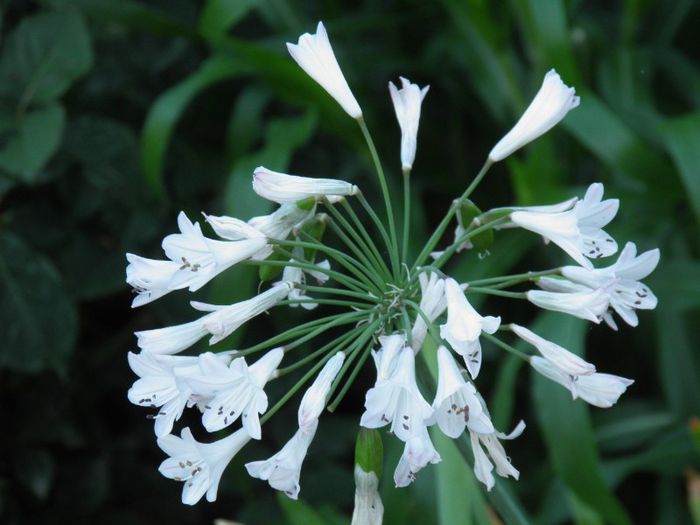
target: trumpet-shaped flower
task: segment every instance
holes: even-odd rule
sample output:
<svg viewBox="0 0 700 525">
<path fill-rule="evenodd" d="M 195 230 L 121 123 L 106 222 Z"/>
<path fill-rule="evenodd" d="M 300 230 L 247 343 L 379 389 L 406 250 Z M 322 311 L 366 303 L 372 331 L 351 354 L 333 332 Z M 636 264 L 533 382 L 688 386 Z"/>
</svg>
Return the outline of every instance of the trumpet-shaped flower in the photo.
<svg viewBox="0 0 700 525">
<path fill-rule="evenodd" d="M 129 263 L 126 269 L 126 282 L 133 287 L 134 292 L 137 294 L 132 303 L 132 308 L 138 307 L 156 300 L 165 295 L 171 291 L 169 284 L 171 280 L 180 267 L 180 264 L 169 260 L 157 260 L 149 259 L 127 252 L 126 257 Z"/>
<path fill-rule="evenodd" d="M 216 355 L 210 352 L 204 353 L 199 356 L 200 373 L 190 376 L 186 380 L 192 391 L 197 395 L 207 399 L 202 418 L 203 425 L 210 432 L 218 431 L 232 424 L 240 417 L 243 427 L 252 439 L 261 439 L 261 431 L 259 416 L 267 410 L 268 402 L 264 387 L 273 375 L 284 355 L 283 348 L 277 348 L 268 352 L 249 367 L 243 357 L 236 358 L 228 366 Z"/>
<path fill-rule="evenodd" d="M 432 272 L 428 275 L 424 272 L 419 275 L 419 279 L 421 290 L 420 309 L 431 322 L 441 315 L 445 310 L 447 306 L 445 295 L 445 280 L 440 278 L 436 273 Z M 412 331 L 412 345 L 416 352 L 419 352 L 423 345 L 427 332 L 427 325 L 425 320 L 422 315 L 417 315 Z"/>
<path fill-rule="evenodd" d="M 161 463 L 159 470 L 163 476 L 178 481 L 184 482 L 182 497 L 182 503 L 189 505 L 194 505 L 206 494 L 207 501 L 211 502 L 216 500 L 219 482 L 225 469 L 236 454 L 250 439 L 247 433 L 242 429 L 220 440 L 210 443 L 202 443 L 195 440 L 189 428 L 184 428 L 180 437 L 169 434 L 158 439 L 158 446 L 170 457 Z"/>
<path fill-rule="evenodd" d="M 374 471 L 366 472 L 356 463 L 354 471 L 354 476 L 356 487 L 353 512 L 351 525 L 382 525 L 384 508 L 378 490 L 379 480 L 377 475 Z"/>
<path fill-rule="evenodd" d="M 300 489 L 299 480 L 302 466 L 309 447 L 315 435 L 318 425 L 318 420 L 312 420 L 309 426 L 305 428 L 299 428 L 292 438 L 288 441 L 280 451 L 266 460 L 250 462 L 245 465 L 250 476 L 267 481 L 272 488 L 283 492 L 292 499 L 297 499 Z"/>
<path fill-rule="evenodd" d="M 394 479 L 396 487 L 406 487 L 416 479 L 417 473 L 429 463 L 436 464 L 441 461 L 441 457 L 434 447 L 428 433 L 426 425 L 422 425 L 406 440 L 403 453 L 398 463 L 394 473 Z"/>
<path fill-rule="evenodd" d="M 194 301 L 190 302 L 193 308 L 201 311 L 212 312 L 201 319 L 201 324 L 206 332 L 211 333 L 210 344 L 214 344 L 222 340 L 239 328 L 244 323 L 273 307 L 286 297 L 291 289 L 290 283 L 281 282 L 274 285 L 268 290 L 250 299 L 229 305 L 213 305 Z"/>
<path fill-rule="evenodd" d="M 313 178 L 290 175 L 269 170 L 261 166 L 255 169 L 253 180 L 253 189 L 261 197 L 281 204 L 298 202 L 311 198 L 317 200 L 324 197 L 333 202 L 337 202 L 345 196 L 356 195 L 359 191 L 358 187 L 347 182 L 335 179 Z"/>
<path fill-rule="evenodd" d="M 484 411 L 476 390 L 474 386 L 465 380 L 450 352 L 442 345 L 438 350 L 438 383 L 436 395 L 433 405 L 435 419 L 441 431 L 446 435 L 454 439 L 458 438 L 467 427 L 472 431 L 487 434 L 495 431 L 489 417 Z"/>
<path fill-rule="evenodd" d="M 570 375 L 550 360 L 533 355 L 530 359 L 531 366 L 538 372 L 549 379 L 562 385 L 570 391 L 575 400 L 578 396 L 589 404 L 603 408 L 608 408 L 615 404 L 619 398 L 634 381 L 620 376 L 602 373 L 595 373 L 588 375 L 574 376 Z"/>
<path fill-rule="evenodd" d="M 658 249 L 649 250 L 637 256 L 637 249 L 634 243 L 628 242 L 622 250 L 616 263 L 606 268 L 595 269 L 591 270 L 586 268 L 571 266 L 566 266 L 561 269 L 562 275 L 574 283 L 593 289 L 601 289 L 605 291 L 611 307 L 615 310 L 626 323 L 633 327 L 638 325 L 638 319 L 635 309 L 654 309 L 657 304 L 657 299 L 650 289 L 640 281 L 653 272 L 659 262 L 660 254 Z M 616 329 L 616 325 L 610 314 L 605 314 L 605 320 L 612 328 Z M 545 280 L 545 286 L 552 280 Z"/>
<path fill-rule="evenodd" d="M 300 36 L 297 44 L 287 43 L 289 53 L 302 69 L 328 92 L 341 106 L 348 115 L 355 119 L 361 119 L 362 111 L 350 89 L 337 61 L 329 40 L 326 30 L 322 22 L 318 22 L 316 34 L 306 33 Z"/>
<path fill-rule="evenodd" d="M 454 279 L 449 278 L 444 281 L 448 315 L 446 323 L 440 326 L 440 334 L 451 346 L 454 351 L 463 356 L 468 370 L 472 378 L 476 378 L 480 370 L 482 358 L 479 338 L 482 331 L 491 334 L 497 330 L 500 324 L 500 317 L 487 316 L 483 317 L 471 306 L 460 286 Z"/>
<path fill-rule="evenodd" d="M 516 211 L 511 214 L 511 219 L 513 223 L 523 228 L 542 235 L 545 239 L 556 244 L 580 264 L 586 268 L 593 269 L 592 263 L 587 258 L 600 258 L 614 254 L 617 250 L 617 243 L 602 228 L 610 222 L 615 216 L 619 207 L 619 201 L 615 199 L 602 200 L 604 189 L 602 183 L 595 183 L 590 185 L 583 199 L 575 203 L 572 209 L 565 211 L 550 212 L 534 211 Z"/>
<path fill-rule="evenodd" d="M 493 148 L 489 154 L 489 159 L 494 162 L 504 159 L 523 146 L 539 137 L 548 131 L 562 120 L 570 110 L 576 108 L 580 102 L 579 97 L 575 96 L 575 89 L 565 85 L 557 72 L 553 68 L 545 75 L 543 83 L 540 89 L 517 123 Z"/>
<path fill-rule="evenodd" d="M 255 236 L 235 241 L 221 241 L 209 239 L 204 236 L 198 223 L 192 223 L 182 211 L 178 217 L 178 223 L 181 233 L 168 235 L 163 241 L 162 246 L 168 258 L 181 265 L 170 280 L 168 285 L 171 290 L 187 288 L 191 291 L 196 291 L 217 275 L 235 264 L 252 257 L 267 245 L 267 240 L 264 235 L 259 233 Z"/>
<path fill-rule="evenodd" d="M 332 384 L 343 364 L 345 357 L 344 352 L 338 352 L 330 359 L 326 363 L 316 378 L 314 382 L 305 392 L 299 407 L 298 414 L 298 424 L 300 429 L 308 430 L 317 422 L 326 405 L 328 395 Z"/>
<path fill-rule="evenodd" d="M 163 436 L 171 432 L 174 422 L 180 418 L 185 407 L 197 399 L 187 383 L 186 378 L 198 373 L 199 369 L 196 356 L 174 356 L 143 353 L 138 354 L 128 353 L 129 366 L 140 377 L 128 391 L 128 398 L 131 403 L 145 407 L 159 407 L 158 413 L 153 417 L 155 421 L 154 429 L 157 437 Z"/>
<path fill-rule="evenodd" d="M 394 108 L 401 130 L 401 156 L 402 168 L 404 171 L 411 170 L 415 158 L 417 137 L 421 110 L 421 104 L 429 89 L 429 85 L 421 89 L 417 84 L 413 84 L 405 78 L 400 77 L 402 88 L 398 89 L 392 82 L 389 82 L 389 89 Z"/>
<path fill-rule="evenodd" d="M 432 416 L 432 409 L 422 396 L 416 384 L 414 353 L 410 347 L 403 347 L 398 350 L 398 354 L 390 360 L 390 356 L 383 352 L 393 352 L 396 347 L 393 338 L 386 347 L 383 342 L 382 357 L 374 359 L 378 370 L 378 378 L 375 386 L 368 391 L 366 395 L 365 405 L 366 409 L 361 418 L 360 425 L 369 428 L 379 428 L 391 423 L 390 429 L 399 439 L 406 441 L 413 435 L 418 427 L 424 426 L 426 421 Z"/>
<path fill-rule="evenodd" d="M 294 228 L 300 227 L 303 223 L 314 215 L 314 207 L 307 209 L 300 207 L 295 203 L 284 203 L 271 214 L 251 218 L 248 223 L 269 238 L 282 240 L 287 238 Z"/>
<path fill-rule="evenodd" d="M 575 354 L 558 345 L 539 336 L 526 328 L 516 324 L 511 324 L 510 326 L 513 332 L 519 337 L 537 348 L 544 358 L 548 359 L 564 372 L 571 376 L 589 375 L 595 372 L 597 368 L 592 364 L 587 362 Z"/>
</svg>

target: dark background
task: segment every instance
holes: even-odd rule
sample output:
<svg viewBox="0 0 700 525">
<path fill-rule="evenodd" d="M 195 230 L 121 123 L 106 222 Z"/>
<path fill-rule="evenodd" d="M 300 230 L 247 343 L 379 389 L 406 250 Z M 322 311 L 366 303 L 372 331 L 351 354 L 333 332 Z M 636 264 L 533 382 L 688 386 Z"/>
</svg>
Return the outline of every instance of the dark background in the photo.
<svg viewBox="0 0 700 525">
<path fill-rule="evenodd" d="M 465 463 L 448 441 L 441 465 L 427 468 L 410 489 L 393 490 L 391 477 L 400 449 L 388 436 L 383 491 L 387 523 L 464 524 L 518 516 L 535 523 L 692 523 L 688 487 L 698 486 L 698 449 L 690 428 L 700 412 L 700 372 L 696 348 L 700 282 L 698 250 L 700 135 L 700 5 L 695 0 L 600 2 L 544 0 L 469 0 L 360 2 L 268 0 L 151 1 L 114 0 L 1 1 L 0 110 L 0 523 L 209 523 L 220 517 L 248 524 L 348 523 L 353 501 L 352 449 L 364 393 L 375 377 L 369 365 L 336 414 L 324 416 L 302 474 L 301 502 L 292 502 L 244 473 L 243 462 L 270 456 L 290 437 L 296 422 L 296 402 L 269 421 L 262 442 L 249 445 L 225 472 L 216 504 L 181 505 L 179 485 L 157 474 L 162 457 L 144 410 L 127 403 L 126 392 L 134 379 L 125 356 L 136 348 L 132 332 L 190 320 L 185 292 L 177 293 L 134 311 L 123 275 L 127 250 L 160 259 L 160 238 L 175 230 L 178 210 L 247 217 L 269 211 L 271 205 L 253 197 L 249 178 L 256 165 L 299 174 L 342 178 L 358 183 L 375 203 L 372 168 L 358 129 L 336 104 L 294 64 L 283 46 L 324 19 L 344 72 L 365 113 L 399 203 L 399 134 L 386 86 L 401 75 L 431 88 L 424 103 L 413 181 L 414 250 L 477 171 L 489 149 L 516 120 L 552 66 L 581 94 L 581 106 L 551 133 L 494 168 L 473 198 L 483 207 L 556 202 L 582 192 L 594 180 L 606 183 L 606 195 L 622 199 L 621 211 L 608 230 L 621 243 L 635 239 L 641 251 L 660 246 L 662 262 L 648 282 L 661 301 L 654 313 L 642 312 L 637 330 L 621 324 L 619 332 L 575 323 L 562 316 L 536 316 L 533 308 L 508 300 L 488 301 L 482 308 L 509 321 L 537 322 L 544 336 L 582 348 L 599 369 L 637 380 L 612 410 L 590 409 L 485 345 L 485 365 L 478 384 L 492 408 L 497 427 L 507 431 L 522 417 L 529 423 L 525 435 L 506 445 L 522 479 L 500 484 L 501 496 L 486 499 L 464 480 Z M 546 268 L 566 260 L 522 231 L 498 234 L 490 258 L 463 255 L 449 271 L 460 278 Z M 255 293 L 256 270 L 234 269 L 197 293 L 208 302 L 234 302 Z M 226 346 L 252 342 L 305 316 L 284 309 L 247 325 Z M 270 387 L 271 400 L 293 384 L 293 379 Z"/>
</svg>

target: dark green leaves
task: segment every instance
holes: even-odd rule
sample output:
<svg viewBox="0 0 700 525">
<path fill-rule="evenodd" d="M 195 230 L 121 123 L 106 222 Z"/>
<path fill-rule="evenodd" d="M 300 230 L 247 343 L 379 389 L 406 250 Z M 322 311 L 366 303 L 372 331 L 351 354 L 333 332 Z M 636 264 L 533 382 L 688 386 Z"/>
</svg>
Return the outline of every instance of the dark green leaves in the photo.
<svg viewBox="0 0 700 525">
<path fill-rule="evenodd" d="M 0 237 L 0 290 L 0 325 L 4 327 L 0 334 L 0 367 L 26 372 L 38 372 L 46 368 L 63 369 L 73 349 L 76 333 L 76 312 L 63 290 L 60 277 L 49 261 L 25 245 L 15 236 L 6 233 Z"/>
<path fill-rule="evenodd" d="M 62 106 L 56 102 L 76 80 L 86 73 L 92 65 L 93 57 L 89 34 L 81 16 L 73 11 L 56 13 L 46 12 L 25 18 L 8 37 L 0 56 L 0 129 L 2 136 L 0 143 L 0 168 L 27 184 L 33 182 L 59 145 L 64 126 L 65 112 Z"/>
</svg>

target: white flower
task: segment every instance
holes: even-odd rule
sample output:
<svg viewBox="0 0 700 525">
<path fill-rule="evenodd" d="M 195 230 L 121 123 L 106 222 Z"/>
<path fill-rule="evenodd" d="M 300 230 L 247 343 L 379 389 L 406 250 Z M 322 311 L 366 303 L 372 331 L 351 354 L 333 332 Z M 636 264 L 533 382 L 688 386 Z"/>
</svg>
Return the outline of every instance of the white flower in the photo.
<svg viewBox="0 0 700 525">
<path fill-rule="evenodd" d="M 591 270 L 582 267 L 566 266 L 562 268 L 561 272 L 563 276 L 577 284 L 594 289 L 601 289 L 605 291 L 612 307 L 628 325 L 635 327 L 639 324 L 635 309 L 655 309 L 658 300 L 648 287 L 639 281 L 654 271 L 660 259 L 660 253 L 658 249 L 648 250 L 637 257 L 637 249 L 634 243 L 628 242 L 622 250 L 616 263 L 606 268 L 595 269 Z M 612 328 L 616 329 L 616 325 L 610 314 L 605 314 L 605 320 Z M 545 286 L 550 283 L 551 279 L 544 282 Z"/>
<path fill-rule="evenodd" d="M 301 68 L 328 92 L 353 119 L 361 119 L 362 111 L 350 89 L 336 59 L 323 23 L 319 21 L 316 34 L 305 33 L 299 37 L 298 44 L 287 43 L 288 51 Z"/>
<path fill-rule="evenodd" d="M 421 425 L 406 441 L 403 453 L 398 463 L 394 473 L 394 479 L 396 487 L 406 487 L 416 479 L 416 474 L 429 463 L 434 464 L 441 462 L 441 457 L 434 447 L 428 433 L 426 425 Z"/>
<path fill-rule="evenodd" d="M 494 162 L 502 160 L 526 144 L 534 140 L 548 131 L 563 119 L 570 110 L 578 106 L 580 101 L 579 97 L 575 96 L 575 89 L 565 85 L 553 68 L 545 75 L 543 83 L 540 89 L 517 123 L 493 148 L 489 154 L 489 159 Z"/>
<path fill-rule="evenodd" d="M 168 286 L 171 290 L 184 288 L 188 287 L 190 291 L 196 291 L 218 274 L 237 263 L 252 257 L 267 245 L 267 240 L 261 233 L 254 237 L 236 241 L 220 241 L 207 238 L 203 235 L 199 224 L 190 222 L 185 213 L 181 212 L 178 217 L 178 223 L 181 233 L 168 235 L 162 242 L 162 246 L 168 258 L 181 265 L 171 278 Z"/>
<path fill-rule="evenodd" d="M 382 345 L 381 357 L 373 354 L 378 372 L 378 377 L 374 387 L 367 392 L 365 403 L 366 409 L 361 418 L 360 425 L 369 428 L 379 428 L 391 422 L 391 430 L 399 439 L 406 441 L 413 435 L 418 427 L 423 426 L 432 414 L 432 409 L 422 396 L 416 384 L 415 373 L 414 351 L 410 348 L 402 345 L 404 336 L 400 336 L 401 344 L 397 344 L 396 336 L 379 338 Z"/>
<path fill-rule="evenodd" d="M 436 273 L 432 272 L 428 275 L 424 272 L 419 275 L 421 291 L 420 309 L 431 322 L 433 321 L 443 313 L 447 306 L 445 295 L 445 281 L 439 277 Z M 416 352 L 420 351 L 427 334 L 427 324 L 421 315 L 417 315 L 416 320 L 412 329 L 412 345 Z"/>
<path fill-rule="evenodd" d="M 283 492 L 292 499 L 297 499 L 300 489 L 299 481 L 301 469 L 309 447 L 315 435 L 318 424 L 318 420 L 313 420 L 307 428 L 298 430 L 279 452 L 266 460 L 247 463 L 245 466 L 250 476 L 263 480 L 267 480 L 272 488 Z"/>
<path fill-rule="evenodd" d="M 614 218 L 619 208 L 619 199 L 602 200 L 604 189 L 602 183 L 595 183 L 590 185 L 583 199 L 579 201 L 569 210 L 552 212 L 532 211 L 516 211 L 511 214 L 511 219 L 513 223 L 523 228 L 542 235 L 545 239 L 556 244 L 580 264 L 588 268 L 594 268 L 588 258 L 600 258 L 614 254 L 617 250 L 617 243 L 602 228 Z"/>
<path fill-rule="evenodd" d="M 587 362 L 575 354 L 558 345 L 539 336 L 526 328 L 516 324 L 510 324 L 512 330 L 516 335 L 530 344 L 536 347 L 543 357 L 550 361 L 567 374 L 572 376 L 589 375 L 595 372 L 597 368 L 592 364 Z"/>
<path fill-rule="evenodd" d="M 389 89 L 394 108 L 401 130 L 401 156 L 402 168 L 404 171 L 411 170 L 415 158 L 416 150 L 416 142 L 421 110 L 421 104 L 429 89 L 429 85 L 421 89 L 417 84 L 413 84 L 405 78 L 400 77 L 403 88 L 399 89 L 391 82 L 389 82 Z"/>
<path fill-rule="evenodd" d="M 204 327 L 202 322 L 206 317 L 179 325 L 155 329 L 135 332 L 137 339 L 137 344 L 144 353 L 161 354 L 176 354 L 190 347 L 198 341 L 208 333 Z"/>
<path fill-rule="evenodd" d="M 169 260 L 156 260 L 144 258 L 127 252 L 126 257 L 129 263 L 126 269 L 126 282 L 131 286 L 137 294 L 132 303 L 132 308 L 138 307 L 156 300 L 170 292 L 169 283 L 173 276 L 180 268 L 180 264 L 174 262 Z"/>
<path fill-rule="evenodd" d="M 254 171 L 253 182 L 253 189 L 261 197 L 281 204 L 286 203 L 294 203 L 308 199 L 318 200 L 325 197 L 332 202 L 336 202 L 345 196 L 356 195 L 359 191 L 358 187 L 347 182 L 335 179 L 302 177 L 272 171 L 260 166 Z"/>
<path fill-rule="evenodd" d="M 319 373 L 312 385 L 306 390 L 300 404 L 298 411 L 298 424 L 300 429 L 306 430 L 312 427 L 318 420 L 326 405 L 328 394 L 332 384 L 343 364 L 345 357 L 344 352 L 338 352 L 330 359 L 327 362 Z"/>
<path fill-rule="evenodd" d="M 494 432 L 483 434 L 476 432 L 470 432 L 470 437 L 472 449 L 474 456 L 474 471 L 478 480 L 485 484 L 489 492 L 496 482 L 492 473 L 494 464 L 495 463 L 497 473 L 503 477 L 512 477 L 517 480 L 519 477 L 519 472 L 512 464 L 499 440 L 503 439 L 510 440 L 519 436 L 523 431 L 525 427 L 525 423 L 521 420 L 516 427 L 510 434 L 506 435 L 500 432 Z M 482 446 L 486 447 L 488 454 L 483 450 Z"/>
<path fill-rule="evenodd" d="M 354 476 L 356 487 L 353 512 L 351 525 L 382 525 L 383 515 L 383 505 L 378 492 L 378 487 L 379 481 L 376 472 L 366 472 L 356 463 L 354 471 Z"/>
<path fill-rule="evenodd" d="M 474 386 L 465 380 L 451 354 L 444 346 L 439 346 L 438 351 L 438 365 L 439 377 L 436 395 L 433 406 L 436 421 L 439 427 L 444 434 L 454 439 L 458 438 L 464 431 L 466 427 L 475 432 L 486 433 L 494 432 L 493 426 L 488 416 L 484 411 L 480 400 Z"/>
<path fill-rule="evenodd" d="M 265 237 L 264 233 L 255 227 L 246 222 L 234 217 L 226 216 L 216 216 L 203 214 L 206 220 L 218 236 L 226 240 L 235 241 L 252 238 L 261 237 Z"/>
<path fill-rule="evenodd" d="M 542 375 L 570 390 L 573 398 L 579 397 L 590 404 L 603 408 L 608 408 L 615 404 L 619 398 L 634 381 L 623 377 L 602 373 L 595 373 L 590 375 L 576 376 L 569 375 L 552 362 L 544 358 L 536 356 L 530 358 L 530 365 Z"/>
<path fill-rule="evenodd" d="M 454 351 L 463 356 L 468 370 L 472 378 L 476 378 L 480 370 L 482 358 L 479 338 L 482 331 L 491 334 L 497 330 L 500 324 L 500 317 L 487 316 L 483 317 L 470 305 L 461 287 L 454 279 L 449 278 L 444 281 L 448 315 L 446 323 L 440 326 L 440 334 L 450 344 Z"/>
<path fill-rule="evenodd" d="M 168 434 L 172 430 L 174 422 L 180 418 L 185 407 L 196 400 L 185 379 L 199 372 L 196 357 L 159 355 L 144 353 L 136 354 L 129 352 L 128 359 L 130 367 L 139 377 L 128 391 L 128 398 L 131 403 L 145 407 L 160 407 L 158 413 L 153 417 L 155 421 L 154 431 L 158 437 Z"/>
<path fill-rule="evenodd" d="M 210 432 L 218 431 L 232 424 L 241 416 L 243 427 L 252 439 L 261 439 L 261 431 L 259 416 L 267 410 L 268 402 L 264 387 L 273 375 L 284 355 L 283 348 L 277 348 L 268 352 L 249 367 L 243 357 L 236 358 L 228 366 L 210 351 L 199 355 L 199 372 L 185 379 L 194 393 L 207 399 L 202 418 L 203 426 Z"/>
<path fill-rule="evenodd" d="M 224 470 L 235 455 L 250 439 L 246 432 L 242 429 L 220 440 L 210 443 L 202 443 L 195 440 L 189 428 L 184 428 L 180 437 L 169 434 L 158 439 L 158 446 L 170 457 L 161 463 L 159 470 L 162 475 L 168 478 L 184 482 L 182 497 L 182 503 L 189 505 L 193 505 L 198 502 L 205 493 L 207 501 L 211 502 L 216 500 L 219 483 Z"/>
<path fill-rule="evenodd" d="M 583 289 L 579 291 L 565 292 L 557 292 L 537 290 L 529 290 L 526 294 L 527 299 L 534 304 L 544 309 L 566 313 L 573 316 L 591 321 L 598 324 L 607 311 L 609 303 L 608 295 L 601 289 L 591 290 L 582 286 Z"/>
<path fill-rule="evenodd" d="M 210 344 L 214 344 L 224 339 L 246 322 L 274 306 L 287 296 L 291 288 L 290 283 L 282 282 L 274 285 L 268 290 L 250 299 L 229 305 L 214 305 L 193 301 L 191 303 L 192 307 L 200 311 L 213 312 L 201 318 L 200 322 L 204 330 L 213 335 L 210 339 Z"/>
</svg>

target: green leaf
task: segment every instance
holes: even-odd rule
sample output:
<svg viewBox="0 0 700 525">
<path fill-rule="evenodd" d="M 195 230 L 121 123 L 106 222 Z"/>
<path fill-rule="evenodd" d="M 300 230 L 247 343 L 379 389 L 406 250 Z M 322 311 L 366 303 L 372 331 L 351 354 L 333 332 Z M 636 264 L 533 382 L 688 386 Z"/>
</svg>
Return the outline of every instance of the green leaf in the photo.
<svg viewBox="0 0 700 525">
<path fill-rule="evenodd" d="M 236 63 L 221 55 L 214 55 L 205 61 L 197 71 L 159 96 L 148 112 L 142 132 L 142 168 L 148 184 L 157 192 L 162 193 L 163 189 L 162 172 L 168 145 L 177 124 L 190 102 L 205 89 L 214 84 L 237 75 L 242 71 Z"/>
<path fill-rule="evenodd" d="M 698 166 L 700 166 L 700 113 L 695 113 L 684 117 L 666 121 L 662 126 L 662 132 L 668 149 L 673 159 L 686 191 L 686 194 L 698 221 L 700 224 L 700 178 L 698 174 Z"/>
<path fill-rule="evenodd" d="M 200 16 L 199 25 L 199 33 L 209 40 L 215 40 L 225 35 L 228 29 L 250 12 L 258 4 L 258 0 L 208 0 L 205 5 Z"/>
<path fill-rule="evenodd" d="M 25 245 L 14 235 L 6 233 L 0 237 L 0 288 L 3 292 L 0 296 L 0 325 L 4 327 L 0 334 L 0 367 L 25 372 L 38 372 L 47 368 L 62 370 L 73 349 L 76 335 L 76 311 L 64 292 L 59 275 L 49 261 Z"/>
<path fill-rule="evenodd" d="M 0 93 L 15 100 L 21 112 L 31 104 L 48 103 L 63 95 L 74 81 L 86 73 L 92 65 L 93 55 L 88 31 L 80 14 L 74 11 L 44 12 L 24 19 L 9 36 L 0 57 Z"/>
<path fill-rule="evenodd" d="M 626 513 L 605 483 L 602 474 L 593 431 L 587 406 L 582 400 L 573 401 L 569 392 L 560 385 L 533 373 L 533 400 L 540 428 L 546 443 L 553 466 L 565 484 L 585 510 L 582 515 L 580 505 L 573 504 L 573 510 L 577 512 L 577 523 L 585 523 L 590 517 L 590 511 L 594 512 L 607 523 L 622 524 L 631 523 Z M 585 332 L 587 324 L 575 318 L 548 313 L 541 316 L 533 331 L 579 355 L 583 354 Z"/>
<path fill-rule="evenodd" d="M 45 107 L 21 114 L 15 122 L 0 150 L 0 167 L 26 183 L 36 182 L 38 175 L 59 146 L 65 122 L 65 113 L 63 107 L 58 104 L 52 104 Z M 7 119 L 6 114 L 1 117 L 3 123 L 2 127 L 6 129 Z"/>
<path fill-rule="evenodd" d="M 470 466 L 462 455 L 452 439 L 446 436 L 435 427 L 431 428 L 431 436 L 443 461 L 434 466 L 437 482 L 435 486 L 437 503 L 438 523 L 442 525 L 458 525 L 485 524 L 491 523 L 488 516 L 486 501 Z"/>
</svg>

